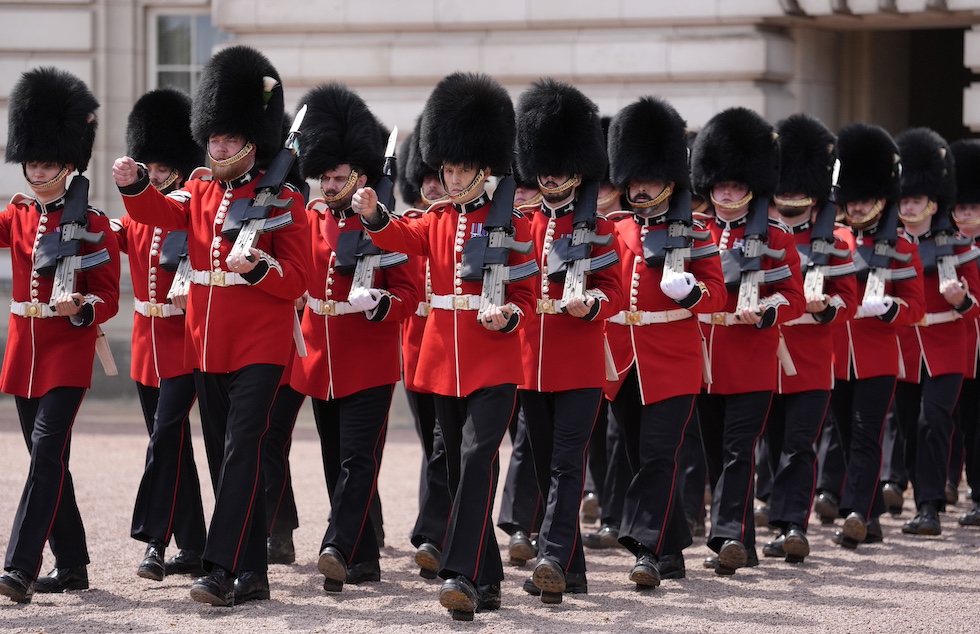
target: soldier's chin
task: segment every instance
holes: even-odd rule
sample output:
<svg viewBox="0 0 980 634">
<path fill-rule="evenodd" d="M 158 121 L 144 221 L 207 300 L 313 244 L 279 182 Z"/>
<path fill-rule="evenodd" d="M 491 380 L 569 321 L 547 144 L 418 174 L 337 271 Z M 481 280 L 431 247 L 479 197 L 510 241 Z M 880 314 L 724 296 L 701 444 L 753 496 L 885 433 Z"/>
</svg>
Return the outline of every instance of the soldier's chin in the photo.
<svg viewBox="0 0 980 634">
<path fill-rule="evenodd" d="M 796 219 L 810 212 L 809 207 L 789 207 L 777 206 L 778 211 L 783 217 Z"/>
<path fill-rule="evenodd" d="M 229 165 L 216 165 L 212 160 L 211 168 L 214 179 L 221 181 L 229 181 L 237 179 L 247 171 L 248 165 L 247 161 L 237 161 Z"/>
</svg>

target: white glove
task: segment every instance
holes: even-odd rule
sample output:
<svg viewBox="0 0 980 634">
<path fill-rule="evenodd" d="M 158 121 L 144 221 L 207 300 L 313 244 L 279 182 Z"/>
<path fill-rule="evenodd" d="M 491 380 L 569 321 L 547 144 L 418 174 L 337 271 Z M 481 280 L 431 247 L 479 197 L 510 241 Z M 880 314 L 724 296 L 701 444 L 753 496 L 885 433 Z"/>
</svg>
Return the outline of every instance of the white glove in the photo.
<svg viewBox="0 0 980 634">
<path fill-rule="evenodd" d="M 381 291 L 374 289 L 361 289 L 352 290 L 348 297 L 348 301 L 355 310 L 362 312 L 366 312 L 372 310 L 377 307 L 381 299 L 382 295 Z"/>
<path fill-rule="evenodd" d="M 889 296 L 885 295 L 881 300 L 876 299 L 866 300 L 861 304 L 859 311 L 862 317 L 877 317 L 886 314 L 894 303 L 893 299 Z"/>
<path fill-rule="evenodd" d="M 677 273 L 669 270 L 665 270 L 660 283 L 660 287 L 663 293 L 670 298 L 676 301 L 686 298 L 692 291 L 696 283 L 696 279 L 690 272 Z"/>
</svg>

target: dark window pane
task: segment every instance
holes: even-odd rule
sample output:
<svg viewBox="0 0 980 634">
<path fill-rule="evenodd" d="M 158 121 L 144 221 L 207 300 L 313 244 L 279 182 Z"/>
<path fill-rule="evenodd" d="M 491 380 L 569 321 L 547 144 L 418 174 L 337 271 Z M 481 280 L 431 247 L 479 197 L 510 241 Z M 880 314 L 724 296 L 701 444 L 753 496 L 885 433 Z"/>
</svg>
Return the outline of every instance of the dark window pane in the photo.
<svg viewBox="0 0 980 634">
<path fill-rule="evenodd" d="M 190 94 L 191 90 L 191 82 L 192 78 L 190 72 L 162 71 L 158 73 L 158 80 L 157 87 L 173 87 Z"/>
<path fill-rule="evenodd" d="M 162 15 L 158 17 L 157 24 L 158 46 L 158 64 L 189 64 L 191 59 L 191 16 Z"/>
<path fill-rule="evenodd" d="M 211 23 L 210 15 L 200 15 L 195 17 L 196 22 L 195 26 L 194 59 L 195 63 L 201 65 L 205 64 L 212 54 L 214 47 L 219 44 L 230 39 L 230 34 L 214 28 Z"/>
</svg>

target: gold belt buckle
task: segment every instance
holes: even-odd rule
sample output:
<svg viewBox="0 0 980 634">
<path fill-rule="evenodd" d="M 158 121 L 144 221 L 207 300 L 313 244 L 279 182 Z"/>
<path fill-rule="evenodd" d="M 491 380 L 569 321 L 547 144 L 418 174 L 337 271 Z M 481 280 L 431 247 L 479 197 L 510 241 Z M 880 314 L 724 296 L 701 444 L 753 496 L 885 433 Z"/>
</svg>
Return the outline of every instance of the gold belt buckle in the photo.
<svg viewBox="0 0 980 634">
<path fill-rule="evenodd" d="M 453 296 L 453 305 L 454 309 L 464 310 L 469 308 L 469 296 Z"/>
<path fill-rule="evenodd" d="M 210 285 L 213 286 L 223 287 L 227 286 L 225 279 L 225 272 L 222 270 L 216 270 L 211 272 L 210 281 Z"/>
<path fill-rule="evenodd" d="M 336 300 L 325 300 L 321 307 L 321 314 L 325 316 L 336 316 Z"/>
<path fill-rule="evenodd" d="M 711 322 L 712 326 L 713 325 L 727 326 L 727 313 L 721 312 L 712 313 Z"/>
<path fill-rule="evenodd" d="M 628 311 L 626 314 L 626 320 L 625 318 L 626 325 L 640 325 L 642 321 L 642 311 Z"/>
<path fill-rule="evenodd" d="M 26 306 L 25 316 L 31 318 L 36 318 L 41 316 L 42 311 L 41 304 L 37 303 L 31 303 Z"/>
<path fill-rule="evenodd" d="M 916 326 L 925 327 L 929 326 L 928 321 L 928 317 L 924 315 L 920 322 L 917 323 Z"/>
<path fill-rule="evenodd" d="M 553 300 L 549 299 L 538 299 L 537 311 L 538 313 L 547 314 L 554 314 L 555 312 Z"/>
<path fill-rule="evenodd" d="M 149 303 L 147 306 L 147 312 L 148 316 L 153 317 L 163 317 L 163 312 L 162 305 L 157 303 Z"/>
<path fill-rule="evenodd" d="M 426 317 L 432 312 L 432 308 L 430 303 L 423 302 L 419 305 L 421 316 Z"/>
</svg>

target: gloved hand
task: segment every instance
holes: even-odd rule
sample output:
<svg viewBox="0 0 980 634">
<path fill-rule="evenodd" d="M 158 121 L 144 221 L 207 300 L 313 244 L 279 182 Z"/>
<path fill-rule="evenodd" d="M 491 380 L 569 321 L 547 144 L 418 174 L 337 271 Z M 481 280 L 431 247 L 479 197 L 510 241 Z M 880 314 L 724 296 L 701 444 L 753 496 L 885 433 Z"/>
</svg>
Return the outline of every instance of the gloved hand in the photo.
<svg viewBox="0 0 980 634">
<path fill-rule="evenodd" d="M 381 291 L 372 288 L 370 289 L 358 289 L 352 290 L 348 297 L 348 301 L 355 310 L 365 312 L 372 310 L 377 307 L 381 299 L 382 295 Z"/>
<path fill-rule="evenodd" d="M 697 282 L 695 277 L 690 272 L 677 273 L 669 270 L 665 270 L 660 283 L 660 287 L 663 293 L 673 300 L 678 301 L 687 297 L 692 291 Z"/>
<path fill-rule="evenodd" d="M 865 300 L 861 305 L 859 311 L 862 317 L 877 317 L 883 315 L 889 311 L 895 301 L 889 296 L 885 295 L 882 299 Z"/>
</svg>

